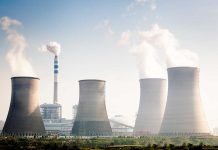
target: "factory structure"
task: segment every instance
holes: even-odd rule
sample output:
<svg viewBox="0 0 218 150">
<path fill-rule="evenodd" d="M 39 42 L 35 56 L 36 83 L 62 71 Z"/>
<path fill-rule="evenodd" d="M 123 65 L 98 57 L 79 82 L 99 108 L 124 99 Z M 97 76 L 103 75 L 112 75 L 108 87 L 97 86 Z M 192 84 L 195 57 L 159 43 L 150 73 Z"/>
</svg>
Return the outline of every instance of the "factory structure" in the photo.
<svg viewBox="0 0 218 150">
<path fill-rule="evenodd" d="M 51 135 L 96 136 L 102 136 L 106 137 L 115 136 L 134 136 L 159 135 L 171 135 L 175 136 L 186 135 L 209 135 L 210 133 L 209 129 L 203 109 L 200 96 L 199 81 L 199 68 L 193 67 L 176 67 L 168 68 L 168 92 L 165 110 L 163 116 L 164 103 L 166 96 L 166 80 L 159 78 L 152 78 L 140 79 L 140 102 L 137 117 L 135 122 L 135 126 L 128 122 L 126 118 L 121 115 L 117 115 L 109 119 L 107 113 L 105 102 L 105 81 L 93 79 L 79 81 L 79 101 L 78 105 L 74 105 L 72 111 L 72 119 L 68 120 L 62 117 L 62 108 L 60 104 L 58 104 L 58 58 L 55 56 L 54 75 L 54 95 L 53 104 L 43 104 L 39 106 L 39 79 L 34 77 L 11 77 L 12 86 L 11 101 L 7 117 L 2 132 L 3 135 L 25 136 Z"/>
<path fill-rule="evenodd" d="M 45 123 L 48 122 L 52 122 L 56 123 L 61 122 L 62 114 L 62 107 L 59 103 L 58 105 L 58 75 L 59 69 L 58 56 L 55 56 L 54 61 L 54 89 L 53 104 L 45 104 L 47 103 L 40 105 L 40 109 L 43 119 Z"/>
<path fill-rule="evenodd" d="M 30 77 L 12 77 L 11 79 L 12 83 L 12 87 L 11 100 L 10 107 L 8 113 L 7 118 L 2 131 L 3 135 L 25 136 L 41 135 L 45 135 L 45 130 L 39 108 L 39 80 L 38 78 Z"/>
<path fill-rule="evenodd" d="M 71 119 L 70 120 L 63 118 L 62 117 L 62 107 L 58 102 L 58 82 L 59 64 L 58 57 L 59 56 L 55 55 L 54 60 L 54 89 L 53 98 L 53 102 L 54 103 L 50 104 L 45 103 L 40 105 L 40 110 L 43 120 L 45 127 L 46 133 L 49 135 L 69 135 L 72 127 L 72 123 L 73 123 Z"/>
<path fill-rule="evenodd" d="M 199 68 L 191 67 L 173 67 L 168 69 L 168 91 L 167 102 L 163 119 L 160 131 L 160 135 L 209 135 L 209 130 L 201 101 L 200 95 L 199 82 Z"/>
<path fill-rule="evenodd" d="M 132 122 L 130 122 L 129 118 L 126 117 L 122 115 L 116 115 L 110 118 L 109 119 L 112 130 L 113 137 L 114 136 L 131 136 L 133 135 L 133 131 L 134 125 L 133 126 Z"/>
<path fill-rule="evenodd" d="M 168 95 L 166 99 L 166 86 L 167 84 L 166 79 L 158 78 L 152 78 L 140 79 L 140 100 L 135 126 L 130 123 L 121 115 L 117 115 L 109 119 L 108 116 L 105 101 L 105 81 L 103 80 L 92 79 L 82 80 L 79 81 L 79 101 L 78 105 L 74 105 L 72 111 L 72 119 L 68 119 L 62 118 L 62 107 L 58 102 L 58 77 L 59 67 L 58 56 L 55 54 L 54 63 L 54 88 L 53 103 L 49 104 L 45 103 L 39 106 L 39 78 L 31 77 L 11 77 L 12 86 L 11 101 L 7 117 L 2 132 L 3 135 L 25 136 L 42 135 L 62 135 L 85 136 L 102 136 L 106 137 L 115 136 L 135 136 L 158 135 L 209 135 L 209 129 L 203 109 L 200 96 L 199 81 L 199 68 L 193 67 L 176 67 L 168 68 Z M 164 103 L 167 98 L 166 108 Z"/>
<path fill-rule="evenodd" d="M 110 120 L 108 119 L 106 110 L 104 92 L 105 81 L 99 80 L 80 80 L 80 96 L 79 105 L 73 105 L 72 110 L 72 118 L 68 119 L 62 118 L 62 106 L 58 102 L 58 82 L 59 64 L 58 57 L 59 56 L 55 55 L 54 62 L 54 90 L 53 103 L 49 104 L 45 103 L 40 105 L 40 110 L 43 120 L 46 132 L 49 135 L 76 135 L 81 136 L 79 135 L 90 136 L 88 135 L 107 136 L 112 135 L 112 130 L 114 129 L 114 135 L 130 135 L 130 131 L 132 134 L 133 126 L 123 123 L 123 119 L 114 119 Z M 97 108 L 100 111 L 96 111 Z M 111 124 L 113 128 L 111 130 Z"/>
<path fill-rule="evenodd" d="M 79 92 L 80 90 L 79 97 L 79 103 L 78 105 L 76 117 L 72 128 L 72 135 L 79 136 L 112 136 L 112 131 L 108 117 L 106 109 L 105 100 L 105 81 L 101 80 L 80 80 L 79 83 Z"/>
<path fill-rule="evenodd" d="M 144 79 L 140 79 L 140 100 L 139 107 L 135 124 L 134 131 L 134 135 L 137 136 L 154 135 L 158 134 L 161 125 L 164 109 L 164 104 L 166 96 L 166 79 L 156 78 L 148 78 Z"/>
</svg>

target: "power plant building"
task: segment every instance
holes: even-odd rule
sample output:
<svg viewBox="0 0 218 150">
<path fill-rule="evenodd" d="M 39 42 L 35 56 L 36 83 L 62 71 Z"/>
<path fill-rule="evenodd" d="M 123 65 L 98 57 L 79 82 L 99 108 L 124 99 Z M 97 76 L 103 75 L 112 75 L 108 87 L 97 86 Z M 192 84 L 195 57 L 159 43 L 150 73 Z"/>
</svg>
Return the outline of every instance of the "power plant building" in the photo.
<svg viewBox="0 0 218 150">
<path fill-rule="evenodd" d="M 12 84 L 12 88 L 11 101 L 9 110 L 6 121 L 4 125 L 2 133 L 5 135 L 25 136 L 32 135 L 41 135 L 45 134 L 45 130 L 39 107 L 39 80 L 38 78 L 30 77 L 13 77 L 11 78 Z"/>
<path fill-rule="evenodd" d="M 62 115 L 62 107 L 59 103 L 58 105 L 58 81 L 59 65 L 58 56 L 55 56 L 54 61 L 54 89 L 53 104 L 49 104 L 43 103 L 45 104 L 40 105 L 40 109 L 43 119 L 44 122 L 54 122 L 56 123 L 61 121 Z"/>
<path fill-rule="evenodd" d="M 209 134 L 209 130 L 205 115 L 203 109 L 200 96 L 199 81 L 199 68 L 193 67 L 173 67 L 168 69 L 168 91 L 167 102 L 166 106 L 163 120 L 160 131 L 160 134 L 165 135 L 205 135 Z"/>
<path fill-rule="evenodd" d="M 71 118 L 70 120 L 63 118 L 62 117 L 62 108 L 61 104 L 58 103 L 58 83 L 59 65 L 58 57 L 59 56 L 55 55 L 54 60 L 54 67 L 53 65 L 54 73 L 54 84 L 53 99 L 53 103 L 48 104 L 46 103 L 40 105 L 40 111 L 42 115 L 44 124 L 45 126 L 46 133 L 49 135 L 61 135 L 65 134 L 66 135 L 70 135 L 71 130 L 72 126 L 72 122 Z"/>
<path fill-rule="evenodd" d="M 61 105 L 56 103 L 57 104 L 49 104 L 43 103 L 45 104 L 40 105 L 40 111 L 42 115 L 44 123 L 45 122 L 47 121 L 52 122 L 60 122 L 62 117 L 62 107 Z"/>
<path fill-rule="evenodd" d="M 78 105 L 76 117 L 73 126 L 72 131 L 72 135 L 79 136 L 112 136 L 112 131 L 109 120 L 107 114 L 105 102 L 105 81 L 101 80 L 80 80 L 79 83 L 80 94 L 79 95 L 79 103 Z"/>
<path fill-rule="evenodd" d="M 109 119 L 113 134 L 113 136 L 132 136 L 133 134 L 133 127 L 134 129 L 133 124 L 135 123 L 130 122 L 129 118 L 125 117 L 121 115 L 117 115 L 113 116 L 113 117 Z"/>
<path fill-rule="evenodd" d="M 164 103 L 166 99 L 166 79 L 156 78 L 148 78 L 144 79 L 140 79 L 140 100 L 138 112 L 135 124 L 134 131 L 134 135 L 137 136 L 141 136 L 153 134 L 158 134 L 161 124 L 163 116 L 164 108 Z"/>
</svg>

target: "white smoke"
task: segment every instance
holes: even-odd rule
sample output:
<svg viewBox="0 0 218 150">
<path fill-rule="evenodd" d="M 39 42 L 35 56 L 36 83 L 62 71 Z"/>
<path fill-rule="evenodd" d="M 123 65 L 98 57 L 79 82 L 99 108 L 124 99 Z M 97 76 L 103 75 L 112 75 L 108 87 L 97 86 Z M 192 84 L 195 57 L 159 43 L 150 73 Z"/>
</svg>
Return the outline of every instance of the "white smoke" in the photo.
<svg viewBox="0 0 218 150">
<path fill-rule="evenodd" d="M 131 53 L 136 56 L 138 63 L 140 75 L 140 78 L 162 77 L 164 76 L 165 64 L 169 67 L 177 67 L 181 66 L 188 67 L 199 67 L 199 60 L 198 55 L 191 51 L 187 49 L 184 49 L 180 48 L 178 40 L 175 37 L 169 30 L 158 27 L 160 26 L 156 24 L 154 25 L 153 25 L 151 29 L 147 31 L 140 31 L 136 32 L 132 31 L 123 32 L 121 36 L 121 38 L 119 42 L 119 45 L 127 45 L 129 49 L 130 53 Z M 161 55 L 165 54 L 166 56 L 166 63 L 161 61 L 162 59 L 159 57 L 165 57 Z M 161 54 L 161 50 L 162 52 L 163 54 Z"/>
<path fill-rule="evenodd" d="M 119 42 L 119 45 L 124 45 L 128 46 L 129 50 L 129 52 L 135 56 L 138 63 L 139 72 L 140 78 L 164 78 L 164 71 L 165 71 L 163 63 L 159 57 L 157 51 L 157 49 L 152 45 L 141 35 L 144 32 L 134 32 L 129 31 L 122 33 L 121 38 Z"/>
<path fill-rule="evenodd" d="M 59 43 L 55 42 L 49 42 L 48 44 L 44 45 L 40 48 L 40 52 L 41 51 L 45 52 L 48 51 L 52 53 L 57 56 L 59 55 L 61 51 L 61 47 Z"/>
<path fill-rule="evenodd" d="M 12 76 L 36 76 L 32 67 L 28 60 L 26 58 L 24 54 L 25 48 L 27 47 L 27 43 L 23 35 L 17 32 L 13 27 L 18 27 L 22 25 L 22 23 L 17 20 L 13 19 L 10 18 L 5 16 L 5 17 L 0 18 L 0 26 L 3 31 L 7 34 L 7 41 L 10 43 L 11 47 L 12 48 L 8 49 L 8 52 L 6 56 L 7 61 L 8 61 L 11 68 L 12 74 Z"/>
<path fill-rule="evenodd" d="M 199 59 L 198 55 L 190 50 L 181 48 L 178 41 L 172 33 L 167 29 L 166 29 L 159 27 L 160 26 L 156 24 L 149 30 L 141 33 L 141 35 L 146 41 L 153 46 L 159 49 L 161 49 L 165 51 L 167 58 L 167 67 L 177 67 L 181 66 L 192 67 L 199 67 Z"/>
</svg>

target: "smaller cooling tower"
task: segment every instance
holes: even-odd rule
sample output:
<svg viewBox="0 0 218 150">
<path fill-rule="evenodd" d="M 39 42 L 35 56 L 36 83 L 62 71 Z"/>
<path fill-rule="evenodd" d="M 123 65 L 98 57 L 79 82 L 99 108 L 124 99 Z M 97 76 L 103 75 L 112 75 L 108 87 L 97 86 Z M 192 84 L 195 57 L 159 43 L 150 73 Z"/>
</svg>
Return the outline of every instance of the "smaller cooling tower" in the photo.
<svg viewBox="0 0 218 150">
<path fill-rule="evenodd" d="M 45 130 L 40 112 L 38 103 L 39 101 L 39 80 L 38 78 L 30 77 L 13 77 L 12 79 L 11 77 L 12 84 L 12 88 L 11 101 L 9 110 L 8 114 L 2 133 L 5 135 L 26 136 L 29 135 L 43 135 L 45 132 Z"/>
<path fill-rule="evenodd" d="M 112 135 L 112 131 L 107 114 L 105 102 L 105 81 L 101 80 L 80 80 L 79 83 L 80 93 L 79 98 L 79 102 L 76 116 L 72 130 L 72 135 L 77 136 L 110 136 Z"/>
<path fill-rule="evenodd" d="M 202 135 L 209 134 L 209 130 L 206 119 L 204 114 L 200 96 L 199 81 L 199 68 L 191 67 L 175 67 L 171 68 L 168 68 L 168 91 L 167 102 L 166 106 L 163 120 L 160 131 L 160 134 L 167 135 Z"/>
<path fill-rule="evenodd" d="M 166 99 L 166 81 L 165 79 L 155 78 L 148 78 L 144 79 L 140 79 L 140 102 L 137 117 L 135 124 L 134 131 L 134 135 L 139 136 L 147 135 L 152 134 L 157 134 L 159 131 L 161 124 L 163 115 L 164 107 L 164 103 Z"/>
</svg>

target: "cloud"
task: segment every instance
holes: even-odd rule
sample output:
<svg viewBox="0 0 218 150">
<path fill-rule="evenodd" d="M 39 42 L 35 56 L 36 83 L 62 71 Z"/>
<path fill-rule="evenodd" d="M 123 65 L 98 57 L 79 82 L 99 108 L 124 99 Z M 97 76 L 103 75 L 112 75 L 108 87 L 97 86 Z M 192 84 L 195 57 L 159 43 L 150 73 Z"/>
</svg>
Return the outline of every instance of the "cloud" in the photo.
<svg viewBox="0 0 218 150">
<path fill-rule="evenodd" d="M 130 43 L 131 35 L 132 34 L 131 31 L 126 31 L 127 32 L 123 32 L 121 35 L 121 37 L 118 43 L 119 46 L 128 45 Z"/>
<path fill-rule="evenodd" d="M 111 24 L 109 20 L 106 19 L 97 24 L 94 28 L 94 30 L 106 30 L 109 35 L 114 35 L 115 33 L 112 29 Z"/>
<path fill-rule="evenodd" d="M 127 11 L 131 11 L 135 9 L 136 9 L 141 6 L 148 5 L 151 11 L 152 10 L 153 11 L 157 9 L 156 2 L 156 0 L 134 0 L 127 6 L 126 10 L 127 8 Z"/>
</svg>

